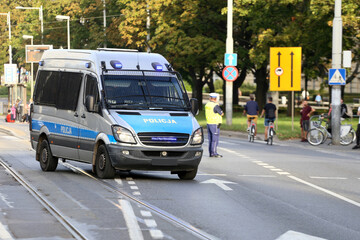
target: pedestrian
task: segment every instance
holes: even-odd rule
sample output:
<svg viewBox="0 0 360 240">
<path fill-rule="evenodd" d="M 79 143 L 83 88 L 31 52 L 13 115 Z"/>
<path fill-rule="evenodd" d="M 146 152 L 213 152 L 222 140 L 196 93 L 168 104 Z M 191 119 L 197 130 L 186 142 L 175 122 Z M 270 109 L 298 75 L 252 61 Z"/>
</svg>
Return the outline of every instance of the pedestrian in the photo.
<svg viewBox="0 0 360 240">
<path fill-rule="evenodd" d="M 16 109 L 15 104 L 13 104 L 10 110 L 11 110 L 11 120 L 15 121 L 16 119 Z"/>
<path fill-rule="evenodd" d="M 322 98 L 320 94 L 321 93 L 318 93 L 315 98 L 315 99 L 317 106 L 320 106 L 322 102 Z"/>
<path fill-rule="evenodd" d="M 11 111 L 9 108 L 8 113 L 5 119 L 5 122 L 14 122 L 16 121 L 12 120 L 12 116 Z"/>
<path fill-rule="evenodd" d="M 276 105 L 272 103 L 273 99 L 272 97 L 268 97 L 268 103 L 266 104 L 265 105 L 260 116 L 261 117 L 263 117 L 265 113 L 264 127 L 265 125 L 265 137 L 264 141 L 267 141 L 268 135 L 268 130 L 270 122 L 274 122 L 276 118 Z"/>
<path fill-rule="evenodd" d="M 359 117 L 359 122 L 357 126 L 356 135 L 356 145 L 351 149 L 359 149 L 360 147 L 360 119 Z M 358 107 L 357 115 L 359 116 L 360 114 L 360 107 Z"/>
<path fill-rule="evenodd" d="M 218 104 L 218 100 L 219 96 L 217 93 L 210 93 L 209 98 L 210 96 L 210 100 L 205 106 L 205 113 L 207 124 L 208 135 L 209 145 L 209 153 L 210 157 L 222 157 L 222 155 L 218 154 L 217 151 L 218 141 L 219 143 L 220 128 L 222 121 L 222 117 L 224 114 L 222 110 Z"/>
<path fill-rule="evenodd" d="M 344 118 L 341 120 L 347 119 L 345 118 L 350 118 L 347 113 L 348 111 L 347 105 L 344 103 L 343 99 L 341 99 L 341 118 Z"/>
<path fill-rule="evenodd" d="M 259 113 L 259 107 L 256 101 L 255 100 L 255 96 L 252 94 L 250 94 L 250 101 L 247 102 L 244 109 L 244 115 L 248 116 L 247 117 L 247 121 L 248 125 L 247 127 L 247 131 L 249 131 L 251 122 L 251 117 L 255 125 L 255 132 L 254 139 L 256 139 L 257 130 L 257 126 L 256 126 Z"/>
<path fill-rule="evenodd" d="M 300 110 L 301 117 L 300 121 L 301 129 L 301 142 L 307 142 L 306 135 L 307 137 L 307 133 L 309 130 L 309 126 L 310 124 L 309 119 L 310 121 L 310 116 L 315 110 L 310 106 L 306 100 L 304 100 L 303 103 L 303 107 L 301 111 Z"/>
</svg>

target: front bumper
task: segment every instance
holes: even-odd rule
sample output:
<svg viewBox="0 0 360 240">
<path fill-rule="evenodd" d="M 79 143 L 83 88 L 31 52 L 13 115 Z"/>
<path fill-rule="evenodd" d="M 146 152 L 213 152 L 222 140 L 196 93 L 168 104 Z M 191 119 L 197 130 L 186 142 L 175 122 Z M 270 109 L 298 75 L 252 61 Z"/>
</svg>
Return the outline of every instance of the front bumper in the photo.
<svg viewBox="0 0 360 240">
<path fill-rule="evenodd" d="M 190 171 L 197 168 L 201 160 L 203 151 L 201 146 L 197 147 L 192 147 L 173 149 L 151 148 L 124 146 L 109 144 L 107 147 L 113 167 L 120 170 L 149 170 L 172 171 Z"/>
</svg>

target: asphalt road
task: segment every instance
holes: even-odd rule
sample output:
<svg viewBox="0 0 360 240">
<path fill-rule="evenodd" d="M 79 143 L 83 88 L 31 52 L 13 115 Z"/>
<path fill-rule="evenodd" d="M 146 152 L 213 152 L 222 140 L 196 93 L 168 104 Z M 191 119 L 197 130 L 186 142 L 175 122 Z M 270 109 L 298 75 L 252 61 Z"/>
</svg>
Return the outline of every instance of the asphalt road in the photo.
<svg viewBox="0 0 360 240">
<path fill-rule="evenodd" d="M 76 229 L 87 239 L 257 239 L 261 240 L 314 239 L 360 239 L 360 152 L 351 150 L 351 146 L 325 146 L 315 147 L 297 141 L 277 142 L 271 147 L 260 141 L 250 143 L 240 136 L 226 137 L 222 134 L 219 150 L 224 158 L 208 158 L 206 141 L 204 145 L 204 155 L 197 177 L 192 181 L 183 181 L 167 172 L 155 172 L 133 171 L 129 173 L 118 172 L 115 180 L 100 181 L 91 175 L 91 166 L 70 161 L 60 164 L 55 172 L 41 172 L 38 162 L 34 161 L 34 153 L 30 148 L 26 124 L 12 124 L 0 123 L 0 158 L 14 169 Z M 0 168 L 0 207 L 5 214 L 0 218 L 0 236 L 9 236 L 14 239 L 30 238 L 57 239 L 75 238 L 52 214 L 44 210 L 38 202 L 5 171 Z M 29 223 L 23 212 L 33 210 L 33 215 L 37 220 L 35 224 L 16 224 L 20 223 Z M 8 214 L 11 205 L 17 214 Z"/>
</svg>

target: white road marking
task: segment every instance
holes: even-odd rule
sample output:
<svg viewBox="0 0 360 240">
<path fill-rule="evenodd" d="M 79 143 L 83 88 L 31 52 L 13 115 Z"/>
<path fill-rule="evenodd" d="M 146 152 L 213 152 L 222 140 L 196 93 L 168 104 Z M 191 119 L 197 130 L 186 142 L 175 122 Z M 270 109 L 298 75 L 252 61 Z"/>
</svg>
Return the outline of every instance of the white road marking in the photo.
<svg viewBox="0 0 360 240">
<path fill-rule="evenodd" d="M 268 178 L 277 177 L 273 175 L 239 175 L 237 176 L 244 177 L 257 177 L 264 178 Z"/>
<path fill-rule="evenodd" d="M 290 173 L 286 172 L 276 172 L 280 175 L 290 175 Z"/>
<path fill-rule="evenodd" d="M 134 191 L 136 192 L 131 193 L 136 196 L 140 196 L 142 194 L 138 191 Z"/>
<path fill-rule="evenodd" d="M 308 176 L 313 179 L 318 179 L 333 180 L 345 180 L 349 178 L 341 177 L 327 177 L 313 176 Z"/>
<path fill-rule="evenodd" d="M 316 185 L 303 180 L 294 176 L 287 176 L 290 178 L 298 182 L 302 183 L 311 187 L 318 190 L 333 196 L 344 201 L 345 201 L 358 207 L 360 207 L 360 203 L 345 197 L 341 195 L 326 189 Z"/>
<path fill-rule="evenodd" d="M 151 237 L 154 239 L 162 239 L 164 238 L 164 234 L 162 233 L 163 232 L 157 229 L 151 229 L 150 232 Z"/>
<path fill-rule="evenodd" d="M 134 179 L 130 177 L 128 177 L 127 176 L 126 181 L 132 181 Z"/>
<path fill-rule="evenodd" d="M 135 182 L 133 181 L 128 181 L 128 184 L 133 185 L 135 185 Z"/>
<path fill-rule="evenodd" d="M 224 184 L 237 184 L 237 183 L 226 181 L 215 179 L 210 179 L 202 182 L 200 183 L 204 183 L 206 184 L 211 183 L 216 185 L 226 191 L 231 191 L 234 190 Z"/>
<path fill-rule="evenodd" d="M 4 197 L 4 195 L 0 193 L 0 197 L 3 202 L 10 208 L 14 208 L 12 204 L 13 204 L 13 202 L 9 202 L 6 197 L 5 195 Z"/>
<path fill-rule="evenodd" d="M 281 169 L 276 168 L 272 169 L 269 170 L 273 171 L 282 172 L 284 170 Z"/>
<path fill-rule="evenodd" d="M 151 217 L 152 215 L 150 211 L 142 210 L 140 212 L 143 217 Z"/>
<path fill-rule="evenodd" d="M 5 240 L 11 240 L 13 239 L 11 235 L 8 231 L 6 226 L 4 226 L 0 221 L 0 239 Z"/>
<path fill-rule="evenodd" d="M 157 226 L 157 224 L 155 220 L 151 219 L 144 219 L 145 225 L 150 228 L 156 228 Z"/>
<path fill-rule="evenodd" d="M 310 240 L 326 240 L 326 239 L 313 236 L 305 234 L 298 232 L 292 231 L 288 231 L 276 239 L 277 240 Z"/>
<path fill-rule="evenodd" d="M 268 166 L 268 164 L 266 163 L 256 163 L 257 165 L 262 166 Z"/>
<path fill-rule="evenodd" d="M 116 177 L 115 182 L 121 186 L 123 186 L 123 184 L 121 178 L 117 178 Z"/>
<path fill-rule="evenodd" d="M 261 161 L 256 160 L 251 162 L 255 163 L 263 163 L 263 161 L 262 161 Z"/>
<path fill-rule="evenodd" d="M 136 186 L 130 186 L 130 189 L 134 190 L 138 190 L 139 188 Z"/>
<path fill-rule="evenodd" d="M 196 174 L 199 176 L 227 176 L 227 174 L 211 174 L 205 173 Z"/>
<path fill-rule="evenodd" d="M 270 165 L 268 166 L 263 166 L 264 168 L 273 169 L 277 167 L 275 167 Z"/>
<path fill-rule="evenodd" d="M 235 151 L 224 148 L 218 148 L 221 149 L 223 151 L 229 152 L 230 153 L 237 154 L 237 152 Z"/>
<path fill-rule="evenodd" d="M 138 224 L 137 219 L 135 215 L 132 207 L 129 201 L 122 199 L 120 199 L 119 202 L 122 207 L 122 209 L 126 224 L 128 229 L 129 235 L 131 240 L 139 240 L 144 239 L 140 228 Z"/>
<path fill-rule="evenodd" d="M 234 145 L 239 145 L 236 143 L 229 142 L 223 141 L 219 141 L 219 143 L 223 144 Z"/>
</svg>

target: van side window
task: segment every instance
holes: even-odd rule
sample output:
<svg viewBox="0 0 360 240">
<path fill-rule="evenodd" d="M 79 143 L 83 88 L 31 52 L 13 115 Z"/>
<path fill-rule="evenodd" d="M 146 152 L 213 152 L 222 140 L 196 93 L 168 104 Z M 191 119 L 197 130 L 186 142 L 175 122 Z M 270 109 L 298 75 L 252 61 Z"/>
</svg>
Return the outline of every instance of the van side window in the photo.
<svg viewBox="0 0 360 240">
<path fill-rule="evenodd" d="M 59 84 L 58 93 L 56 104 L 56 108 L 60 109 L 76 111 L 78 100 L 83 75 L 82 73 L 62 72 L 60 82 L 61 80 L 61 84 Z"/>
<path fill-rule="evenodd" d="M 59 85 L 59 72 L 57 71 L 39 71 L 38 76 L 36 83 L 35 96 L 34 101 L 36 104 L 45 105 L 55 105 L 56 103 L 57 94 Z"/>
<path fill-rule="evenodd" d="M 97 81 L 96 77 L 90 75 L 86 75 L 86 81 L 85 92 L 84 103 L 85 105 L 85 100 L 87 96 L 94 96 L 94 102 L 97 103 L 99 102 L 99 94 L 98 90 Z"/>
</svg>

